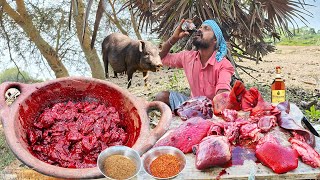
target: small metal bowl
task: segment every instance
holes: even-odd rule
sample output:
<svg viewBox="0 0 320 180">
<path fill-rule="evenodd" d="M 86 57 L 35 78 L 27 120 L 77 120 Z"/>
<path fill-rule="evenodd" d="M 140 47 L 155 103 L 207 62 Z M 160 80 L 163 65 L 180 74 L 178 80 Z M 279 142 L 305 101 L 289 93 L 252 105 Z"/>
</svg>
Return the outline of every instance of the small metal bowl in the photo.
<svg viewBox="0 0 320 180">
<path fill-rule="evenodd" d="M 142 156 L 142 160 L 143 166 L 146 172 L 151 176 L 156 179 L 169 179 L 178 176 L 185 167 L 186 163 L 186 158 L 184 153 L 180 150 L 174 147 L 170 146 L 158 146 L 160 147 L 153 148 L 151 149 Z M 164 178 L 157 177 L 152 175 L 150 171 L 150 166 L 153 161 L 158 157 L 165 154 L 169 154 L 172 155 L 176 157 L 180 160 L 181 164 L 180 168 L 179 173 L 175 175 L 170 177 Z"/>
<path fill-rule="evenodd" d="M 97 160 L 97 165 L 100 171 L 106 178 L 113 179 L 106 174 L 104 167 L 104 163 L 107 157 L 114 155 L 122 155 L 130 159 L 135 163 L 136 167 L 136 171 L 134 175 L 128 178 L 129 179 L 133 178 L 134 177 L 138 174 L 141 169 L 142 165 L 142 162 L 139 153 L 133 149 L 129 147 L 125 146 L 112 146 L 108 148 L 107 148 L 100 153 Z"/>
</svg>

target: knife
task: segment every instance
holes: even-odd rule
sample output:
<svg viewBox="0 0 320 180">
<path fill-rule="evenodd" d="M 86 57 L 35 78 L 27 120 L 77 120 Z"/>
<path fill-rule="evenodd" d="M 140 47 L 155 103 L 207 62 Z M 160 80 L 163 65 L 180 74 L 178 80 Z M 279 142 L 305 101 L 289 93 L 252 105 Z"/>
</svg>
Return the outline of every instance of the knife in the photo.
<svg viewBox="0 0 320 180">
<path fill-rule="evenodd" d="M 310 131 L 312 133 L 316 136 L 320 137 L 320 136 L 317 131 L 316 131 L 312 125 L 305 116 L 303 116 L 302 121 L 305 125 Z"/>
</svg>

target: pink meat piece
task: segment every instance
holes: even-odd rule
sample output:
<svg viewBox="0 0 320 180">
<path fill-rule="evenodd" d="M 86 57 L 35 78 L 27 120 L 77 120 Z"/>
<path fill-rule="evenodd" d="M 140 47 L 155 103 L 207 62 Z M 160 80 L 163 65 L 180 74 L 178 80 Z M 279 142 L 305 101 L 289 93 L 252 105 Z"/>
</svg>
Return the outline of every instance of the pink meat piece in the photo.
<svg viewBox="0 0 320 180">
<path fill-rule="evenodd" d="M 204 96 L 200 96 L 198 97 L 194 97 L 186 101 L 182 104 L 176 109 L 174 110 L 175 114 L 179 116 L 182 120 L 186 120 L 193 117 L 201 117 L 204 119 L 208 119 L 212 118 L 213 115 L 212 102 L 211 100 Z"/>
<path fill-rule="evenodd" d="M 245 124 L 240 127 L 240 140 L 243 139 L 249 139 L 253 141 L 251 142 L 254 142 L 258 140 L 258 134 L 260 131 L 258 128 L 257 124 L 253 123 L 255 124 L 247 123 L 249 124 Z"/>
<path fill-rule="evenodd" d="M 229 99 L 230 92 L 223 92 L 221 93 L 216 95 L 213 99 L 214 114 L 217 115 L 221 115 L 222 111 L 225 109 L 230 109 L 232 108 L 228 105 L 233 103 L 230 103 L 230 97 Z"/>
<path fill-rule="evenodd" d="M 260 118 L 261 117 L 255 116 L 250 116 L 248 120 L 252 123 L 256 123 L 259 122 Z"/>
<path fill-rule="evenodd" d="M 208 132 L 207 136 L 214 135 L 223 135 L 224 131 L 223 133 L 224 126 L 224 123 L 222 122 L 217 122 L 213 121 L 211 126 Z"/>
<path fill-rule="evenodd" d="M 99 138 L 103 133 L 104 127 L 103 123 L 104 125 L 104 123 L 103 119 L 99 119 L 94 123 L 93 127 L 93 131 L 95 135 L 95 136 Z"/>
<path fill-rule="evenodd" d="M 304 163 L 309 165 L 314 168 L 316 168 L 320 167 L 320 157 L 319 153 L 314 150 L 310 145 L 305 142 L 295 138 L 290 138 L 289 141 L 291 144 L 293 149 L 295 149 L 298 153 Z"/>
<path fill-rule="evenodd" d="M 175 147 L 179 149 L 184 153 L 188 153 L 192 152 L 192 146 L 199 143 L 207 134 L 208 131 L 212 124 L 212 122 L 208 120 L 206 120 L 200 117 L 195 117 L 189 119 L 182 124 L 177 128 L 172 131 L 166 136 L 158 141 L 154 146 L 154 147 L 163 146 L 171 146 Z"/>
<path fill-rule="evenodd" d="M 78 141 L 82 139 L 83 137 L 81 133 L 77 131 L 69 131 L 66 135 L 67 140 L 70 141 Z"/>
<path fill-rule="evenodd" d="M 270 168 L 276 173 L 280 174 L 283 173 L 296 169 L 298 165 L 298 152 L 290 147 L 286 147 L 280 144 L 274 136 L 270 134 L 267 134 L 264 138 L 260 139 L 258 144 L 256 147 L 256 156 L 261 163 Z"/>
<path fill-rule="evenodd" d="M 225 122 L 223 123 L 224 127 L 223 132 L 224 132 L 223 135 L 226 136 L 231 144 L 237 144 L 238 140 L 239 140 L 240 132 L 240 127 L 244 125 L 249 123 L 250 122 L 242 118 L 238 118 L 233 122 Z"/>
<path fill-rule="evenodd" d="M 277 118 L 275 116 L 271 115 L 272 116 L 264 116 L 260 118 L 259 119 L 258 124 L 258 128 L 261 129 L 262 132 L 266 132 L 270 131 L 271 128 L 277 126 Z"/>
<path fill-rule="evenodd" d="M 126 126 L 119 116 L 119 114 L 114 107 L 107 107 L 103 104 L 96 102 L 76 102 L 69 101 L 65 103 L 56 103 L 50 108 L 45 109 L 34 121 L 32 126 L 26 133 L 30 151 L 34 156 L 47 163 L 59 166 L 73 168 L 84 168 L 95 167 L 97 157 L 102 150 L 113 145 L 122 145 L 126 143 L 128 138 L 127 132 L 125 130 Z"/>
<path fill-rule="evenodd" d="M 199 144 L 194 146 L 193 148 L 196 153 L 196 156 L 195 165 L 197 169 L 202 170 L 210 167 L 223 165 L 229 161 L 230 161 L 231 157 L 231 148 L 230 144 L 225 136 L 221 136 L 211 135 L 213 136 L 208 136 L 203 139 Z"/>
<path fill-rule="evenodd" d="M 83 136 L 81 143 L 82 141 L 83 149 L 85 152 L 89 152 L 95 147 L 94 145 L 97 141 L 98 139 L 94 136 L 85 136 L 84 138 Z"/>
<path fill-rule="evenodd" d="M 224 120 L 230 122 L 231 120 L 231 122 L 235 121 L 238 117 L 238 112 L 235 110 L 228 109 L 224 109 L 222 112 L 223 118 Z"/>
<path fill-rule="evenodd" d="M 81 132 L 85 135 L 89 134 L 93 129 L 93 125 L 95 121 L 94 119 L 90 118 L 90 116 L 88 115 L 84 116 L 82 116 L 84 120 L 83 122 L 84 123 L 80 125 L 81 129 L 80 127 L 80 132 Z"/>
<path fill-rule="evenodd" d="M 253 116 L 258 116 L 260 117 L 266 115 L 274 115 L 279 113 L 279 112 L 275 106 L 274 106 L 270 103 L 264 100 L 257 88 L 253 87 L 252 87 L 244 93 L 241 100 L 242 110 L 246 111 L 250 111 L 250 115 Z"/>
<path fill-rule="evenodd" d="M 49 109 L 45 109 L 43 113 L 39 115 L 38 121 L 36 121 L 32 124 L 36 127 L 40 129 L 44 128 L 48 128 L 52 125 L 54 124 L 55 120 L 55 119 L 50 112 L 52 111 Z"/>
<path fill-rule="evenodd" d="M 241 99 L 246 90 L 244 84 L 240 81 L 237 80 L 234 85 L 231 91 L 229 92 L 224 92 L 216 95 L 213 99 L 214 114 L 216 115 L 220 115 L 224 109 L 230 109 L 237 110 L 241 110 Z"/>
<path fill-rule="evenodd" d="M 240 117 L 236 119 L 235 118 L 235 122 L 237 126 L 242 126 L 242 125 L 250 123 L 251 122 L 241 117 Z"/>
<path fill-rule="evenodd" d="M 295 131 L 291 131 L 291 133 L 295 139 L 299 140 L 303 142 L 307 142 L 306 141 L 303 135 L 300 134 Z"/>
<path fill-rule="evenodd" d="M 60 113 L 60 119 L 63 120 L 72 120 L 76 117 L 77 119 L 78 111 L 75 106 L 71 106 L 73 105 L 73 103 L 69 101 L 66 105 L 65 110 L 61 115 Z"/>
<path fill-rule="evenodd" d="M 228 122 L 224 124 L 224 137 L 225 135 L 231 144 L 236 144 L 239 136 L 240 135 L 239 130 L 239 126 L 237 126 L 237 124 L 233 122 Z"/>
</svg>

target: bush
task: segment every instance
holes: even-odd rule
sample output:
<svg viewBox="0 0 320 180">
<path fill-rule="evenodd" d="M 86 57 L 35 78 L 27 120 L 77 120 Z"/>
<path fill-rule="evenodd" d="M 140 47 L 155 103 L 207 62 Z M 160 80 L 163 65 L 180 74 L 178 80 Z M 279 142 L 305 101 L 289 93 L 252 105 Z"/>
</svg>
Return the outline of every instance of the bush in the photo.
<svg viewBox="0 0 320 180">
<path fill-rule="evenodd" d="M 21 72 L 19 72 L 17 68 L 10 68 L 0 73 L 0 83 L 7 82 L 16 82 L 29 83 L 40 82 L 40 80 L 35 79 L 31 77 L 28 73 L 23 71 Z"/>
<path fill-rule="evenodd" d="M 320 45 L 320 35 L 316 34 L 299 34 L 292 37 L 282 37 L 280 42 L 277 43 L 277 45 L 297 46 L 316 46 Z"/>
</svg>

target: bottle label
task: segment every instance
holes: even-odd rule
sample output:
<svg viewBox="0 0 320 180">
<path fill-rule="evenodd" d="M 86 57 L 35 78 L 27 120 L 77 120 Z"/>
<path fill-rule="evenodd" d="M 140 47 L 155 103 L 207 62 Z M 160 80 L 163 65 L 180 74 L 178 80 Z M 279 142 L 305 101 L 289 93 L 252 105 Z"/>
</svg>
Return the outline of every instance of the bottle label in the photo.
<svg viewBox="0 0 320 180">
<path fill-rule="evenodd" d="M 280 103 L 285 101 L 286 99 L 285 90 L 272 90 L 272 95 L 271 93 L 272 99 L 271 97 L 272 103 Z"/>
</svg>

